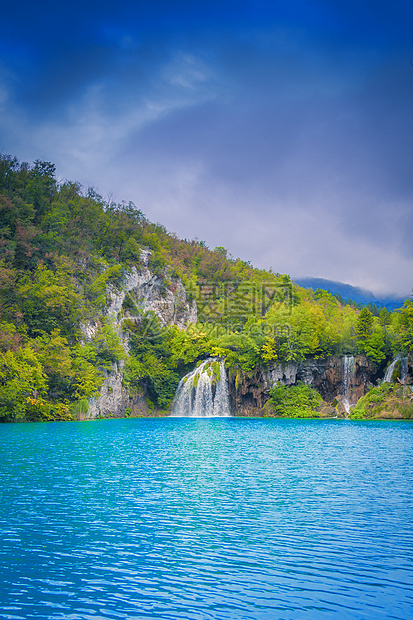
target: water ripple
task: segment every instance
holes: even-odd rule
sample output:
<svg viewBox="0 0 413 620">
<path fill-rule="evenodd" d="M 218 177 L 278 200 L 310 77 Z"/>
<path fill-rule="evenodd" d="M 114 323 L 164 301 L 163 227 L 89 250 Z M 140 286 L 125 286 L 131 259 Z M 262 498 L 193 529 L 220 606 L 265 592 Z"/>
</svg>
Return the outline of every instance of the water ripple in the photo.
<svg viewBox="0 0 413 620">
<path fill-rule="evenodd" d="M 1 425 L 0 430 L 0 618 L 10 619 L 111 620 L 115 619 L 200 620 L 294 620 L 338 617 L 342 620 L 388 618 L 404 620 L 411 616 L 413 598 L 412 549 L 413 494 L 411 489 L 413 424 L 283 420 L 181 419 L 119 420 L 73 424 Z"/>
</svg>

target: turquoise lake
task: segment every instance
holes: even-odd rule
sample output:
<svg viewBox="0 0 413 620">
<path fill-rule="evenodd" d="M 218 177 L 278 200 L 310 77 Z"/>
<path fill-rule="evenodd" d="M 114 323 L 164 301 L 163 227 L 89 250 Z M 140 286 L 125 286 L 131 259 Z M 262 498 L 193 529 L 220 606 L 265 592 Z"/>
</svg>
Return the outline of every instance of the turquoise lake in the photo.
<svg viewBox="0 0 413 620">
<path fill-rule="evenodd" d="M 0 618 L 12 619 L 127 620 L 158 619 L 264 620 L 293 619 L 371 619 L 384 618 L 406 620 L 413 616 L 413 423 L 244 419 L 200 419 L 166 418 L 111 420 L 77 423 L 15 424 L 0 425 L 1 532 L 0 565 Z"/>
</svg>

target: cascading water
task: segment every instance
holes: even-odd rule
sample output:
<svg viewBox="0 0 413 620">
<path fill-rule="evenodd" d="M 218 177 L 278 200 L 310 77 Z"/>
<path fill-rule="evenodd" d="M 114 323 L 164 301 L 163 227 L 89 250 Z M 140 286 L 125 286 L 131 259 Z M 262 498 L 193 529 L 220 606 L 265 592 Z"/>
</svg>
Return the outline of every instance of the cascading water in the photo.
<svg viewBox="0 0 413 620">
<path fill-rule="evenodd" d="M 350 396 L 351 378 L 354 372 L 354 357 L 345 355 L 343 362 L 343 394 L 342 403 L 344 407 L 347 418 L 350 413 L 350 407 L 352 406 L 350 402 Z"/>
<path fill-rule="evenodd" d="M 395 369 L 397 363 L 400 362 L 400 382 L 404 383 L 408 370 L 408 361 L 407 357 L 397 356 L 391 363 L 386 370 L 382 383 L 390 383 L 393 381 L 393 377 Z"/>
<path fill-rule="evenodd" d="M 177 417 L 229 417 L 230 415 L 228 384 L 224 361 L 223 359 L 210 358 L 203 362 L 195 369 L 184 377 L 179 383 L 172 407 L 171 415 Z"/>
<path fill-rule="evenodd" d="M 403 357 L 402 359 L 401 357 L 401 366 L 400 373 L 401 377 L 400 378 L 402 383 L 404 384 L 408 373 L 408 359 L 407 357 Z"/>
<path fill-rule="evenodd" d="M 383 383 L 388 383 L 392 382 L 393 375 L 396 364 L 399 358 L 395 358 L 391 363 L 386 370 L 383 380 Z"/>
</svg>

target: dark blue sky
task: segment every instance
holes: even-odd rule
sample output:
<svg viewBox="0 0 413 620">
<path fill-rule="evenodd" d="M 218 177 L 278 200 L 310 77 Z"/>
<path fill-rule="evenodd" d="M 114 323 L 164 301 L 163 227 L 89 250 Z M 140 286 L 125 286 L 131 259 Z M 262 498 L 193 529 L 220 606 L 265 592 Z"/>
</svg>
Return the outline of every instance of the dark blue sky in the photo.
<svg viewBox="0 0 413 620">
<path fill-rule="evenodd" d="M 256 265 L 297 276 L 315 276 L 345 281 L 381 293 L 407 294 L 413 285 L 413 3 L 400 1 L 276 1 L 86 2 L 21 2 L 8 5 L 0 21 L 0 150 L 30 162 L 37 158 L 56 162 L 59 177 L 94 186 L 104 197 L 133 201 L 151 220 L 160 222 L 181 237 L 204 239 L 211 248 L 219 244 Z"/>
</svg>

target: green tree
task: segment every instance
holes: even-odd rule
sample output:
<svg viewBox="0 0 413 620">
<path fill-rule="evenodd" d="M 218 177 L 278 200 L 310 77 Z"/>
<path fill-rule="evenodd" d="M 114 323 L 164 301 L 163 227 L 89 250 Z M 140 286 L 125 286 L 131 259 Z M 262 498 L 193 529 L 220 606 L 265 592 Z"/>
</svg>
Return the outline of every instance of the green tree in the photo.
<svg viewBox="0 0 413 620">
<path fill-rule="evenodd" d="M 25 418 L 33 407 L 47 392 L 48 385 L 46 376 L 37 354 L 31 347 L 24 347 L 15 352 L 9 350 L 0 358 L 0 418 L 7 420 L 13 420 Z"/>
<path fill-rule="evenodd" d="M 44 332 L 51 332 L 56 329 L 61 329 L 65 335 L 73 334 L 74 329 L 82 315 L 82 297 L 76 289 L 74 280 L 69 271 L 61 269 L 56 271 L 49 270 L 43 262 L 39 262 L 33 274 L 27 273 L 22 274 L 17 287 L 18 303 L 24 315 L 25 321 L 32 336 Z"/>
<path fill-rule="evenodd" d="M 385 341 L 383 329 L 380 323 L 380 319 L 375 319 L 370 311 L 366 306 L 360 312 L 355 329 L 357 336 L 357 344 L 359 352 L 364 354 L 373 362 L 378 365 L 386 356 L 385 351 Z"/>
<path fill-rule="evenodd" d="M 368 338 L 364 341 L 363 346 L 363 351 L 369 359 L 377 365 L 379 365 L 381 361 L 385 359 L 386 355 L 384 350 L 385 348 L 385 342 L 382 328 L 377 325 L 372 332 Z"/>
<path fill-rule="evenodd" d="M 50 162 L 35 160 L 33 168 L 30 169 L 28 176 L 28 181 L 25 186 L 23 194 L 23 199 L 34 206 L 36 214 L 35 221 L 40 222 L 45 212 L 50 205 L 56 189 L 55 170 L 55 165 Z"/>
<path fill-rule="evenodd" d="M 401 347 L 408 352 L 413 351 L 413 301 L 409 300 L 406 300 L 402 308 L 398 312 L 396 322 L 400 338 Z"/>
<path fill-rule="evenodd" d="M 368 308 L 364 307 L 360 312 L 355 329 L 359 343 L 365 341 L 371 334 L 374 321 L 374 317 Z"/>
<path fill-rule="evenodd" d="M 125 359 L 126 354 L 119 337 L 111 323 L 107 322 L 100 328 L 93 339 L 93 346 L 96 352 L 96 361 L 101 368 L 110 369 L 113 364 Z"/>
</svg>

